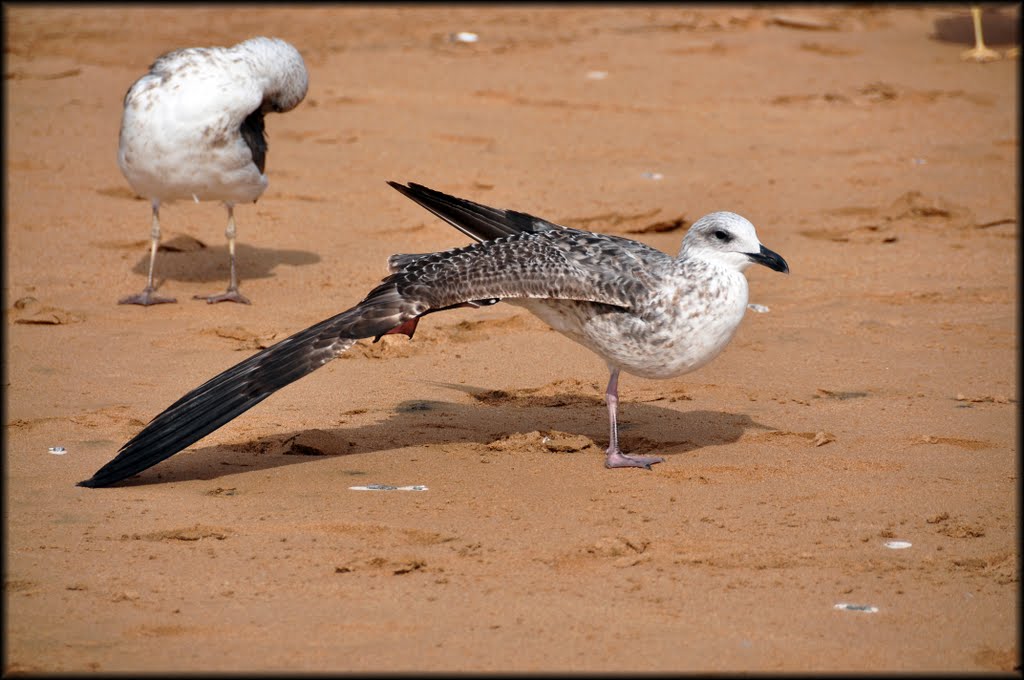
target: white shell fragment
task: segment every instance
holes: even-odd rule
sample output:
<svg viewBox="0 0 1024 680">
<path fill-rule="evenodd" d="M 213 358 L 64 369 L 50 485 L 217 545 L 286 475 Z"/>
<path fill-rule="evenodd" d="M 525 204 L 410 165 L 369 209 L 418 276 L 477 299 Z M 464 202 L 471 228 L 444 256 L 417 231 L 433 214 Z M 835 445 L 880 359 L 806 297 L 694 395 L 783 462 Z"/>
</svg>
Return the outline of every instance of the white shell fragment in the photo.
<svg viewBox="0 0 1024 680">
<path fill-rule="evenodd" d="M 471 43 L 477 42 L 479 38 L 477 34 L 472 32 L 462 31 L 450 35 L 450 39 L 452 42 Z"/>
<path fill-rule="evenodd" d="M 48 452 L 54 455 L 65 455 L 67 452 L 65 447 L 61 446 L 52 446 L 54 447 L 49 447 Z"/>
<path fill-rule="evenodd" d="M 429 488 L 423 485 L 396 486 L 384 484 L 371 484 L 363 486 L 351 486 L 349 490 L 366 490 L 371 491 L 388 490 L 411 491 L 425 491 Z"/>
<path fill-rule="evenodd" d="M 876 613 L 879 611 L 877 607 L 869 605 L 838 603 L 834 605 L 834 609 L 838 610 L 855 611 L 870 613 Z"/>
<path fill-rule="evenodd" d="M 908 541 L 894 540 L 884 542 L 884 546 L 887 548 L 896 550 L 910 548 L 912 545 L 912 543 Z"/>
<path fill-rule="evenodd" d="M 760 313 L 766 313 L 770 311 L 769 307 L 759 304 L 751 303 L 746 306 L 752 311 Z"/>
</svg>

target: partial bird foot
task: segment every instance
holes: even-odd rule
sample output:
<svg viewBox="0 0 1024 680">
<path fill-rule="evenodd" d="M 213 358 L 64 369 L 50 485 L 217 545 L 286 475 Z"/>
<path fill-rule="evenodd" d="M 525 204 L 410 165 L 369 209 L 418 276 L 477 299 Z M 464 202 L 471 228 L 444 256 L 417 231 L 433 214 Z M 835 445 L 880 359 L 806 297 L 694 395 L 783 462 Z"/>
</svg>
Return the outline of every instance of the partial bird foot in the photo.
<svg viewBox="0 0 1024 680">
<path fill-rule="evenodd" d="M 960 58 L 966 61 L 973 61 L 981 63 L 994 61 L 1000 59 L 1000 54 L 996 51 L 986 47 L 975 47 L 961 53 Z"/>
<path fill-rule="evenodd" d="M 142 292 L 124 297 L 119 300 L 117 304 L 136 304 L 146 306 L 165 303 L 176 303 L 176 298 L 157 296 L 154 289 L 147 287 Z"/>
<path fill-rule="evenodd" d="M 618 450 L 607 451 L 605 466 L 607 468 L 634 467 L 640 467 L 650 469 L 653 464 L 664 462 L 664 459 L 660 457 L 652 457 L 632 456 L 624 454 Z"/>
<path fill-rule="evenodd" d="M 232 291 L 230 290 L 223 293 L 206 296 L 207 295 L 193 295 L 194 299 L 206 300 L 210 304 L 219 302 L 230 301 L 245 304 L 251 304 L 249 299 L 236 290 Z"/>
</svg>

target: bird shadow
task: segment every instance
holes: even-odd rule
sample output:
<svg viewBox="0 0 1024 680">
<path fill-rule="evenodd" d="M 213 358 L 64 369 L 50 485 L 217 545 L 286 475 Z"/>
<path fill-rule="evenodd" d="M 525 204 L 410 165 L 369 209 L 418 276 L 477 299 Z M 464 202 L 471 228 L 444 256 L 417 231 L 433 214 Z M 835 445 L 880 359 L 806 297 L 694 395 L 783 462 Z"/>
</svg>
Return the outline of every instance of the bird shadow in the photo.
<svg viewBox="0 0 1024 680">
<path fill-rule="evenodd" d="M 154 270 L 159 281 L 207 282 L 228 280 L 230 268 L 227 244 L 211 247 L 191 237 L 177 237 L 160 246 Z M 274 276 L 273 270 L 280 265 L 300 266 L 314 264 L 320 261 L 320 256 L 312 252 L 299 250 L 267 249 L 236 242 L 236 261 L 239 280 L 268 278 Z M 148 249 L 133 266 L 131 271 L 144 277 L 148 274 L 149 258 Z"/>
<path fill-rule="evenodd" d="M 1002 8 L 983 8 L 981 19 L 984 41 L 989 46 L 1018 44 L 1020 16 L 1004 13 Z M 975 42 L 973 20 L 969 13 L 959 13 L 952 16 L 940 17 L 934 21 L 934 33 L 929 36 L 932 40 L 972 46 Z"/>
<path fill-rule="evenodd" d="M 475 399 L 471 403 L 430 400 L 406 400 L 397 405 L 384 419 L 368 424 L 283 432 L 237 443 L 212 445 L 193 449 L 185 456 L 175 457 L 122 482 L 117 486 L 135 486 L 189 480 L 211 480 L 245 471 L 260 471 L 339 456 L 349 457 L 401 448 L 453 444 L 476 444 L 482 447 L 513 434 L 540 430 L 582 435 L 593 440 L 594 447 L 584 446 L 587 455 L 603 453 L 608 441 L 606 408 L 602 397 L 572 393 L 554 394 L 539 398 L 528 395 L 513 396 L 502 393 L 500 402 Z M 620 402 L 619 419 L 621 448 L 628 453 L 673 456 L 711 446 L 737 442 L 748 429 L 773 430 L 746 415 L 706 410 L 681 411 L 650 403 Z M 300 454 L 301 448 L 287 446 L 288 441 L 316 432 L 315 454 Z M 497 394 L 483 390 L 469 392 L 478 396 Z"/>
</svg>

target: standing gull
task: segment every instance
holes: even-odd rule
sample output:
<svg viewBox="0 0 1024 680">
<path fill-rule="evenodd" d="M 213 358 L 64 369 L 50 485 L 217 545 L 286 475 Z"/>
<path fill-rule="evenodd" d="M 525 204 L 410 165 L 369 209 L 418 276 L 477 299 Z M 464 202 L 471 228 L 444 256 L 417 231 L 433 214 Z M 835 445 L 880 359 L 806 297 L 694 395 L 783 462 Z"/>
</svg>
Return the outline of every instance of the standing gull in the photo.
<svg viewBox="0 0 1024 680">
<path fill-rule="evenodd" d="M 210 302 L 231 301 L 249 304 L 249 300 L 239 292 L 236 269 L 234 205 L 240 202 L 255 202 L 269 184 L 264 173 L 267 149 L 264 120 L 267 112 L 286 112 L 296 107 L 306 95 L 308 78 L 302 57 L 294 46 L 278 38 L 256 37 L 230 47 L 191 48 L 172 51 L 158 58 L 144 75 L 132 85 L 125 96 L 117 164 L 136 193 L 150 200 L 152 207 L 151 241 L 147 284 L 141 293 L 123 297 L 118 303 L 147 305 L 176 302 L 174 298 L 155 295 L 154 266 L 160 239 L 159 204 L 182 199 L 222 201 L 228 210 L 227 236 L 230 261 L 230 283 L 225 293 L 194 297 Z"/>
<path fill-rule="evenodd" d="M 426 314 L 461 307 L 478 307 L 504 300 L 528 309 L 561 333 L 587 347 L 606 361 L 611 373 L 606 395 L 610 426 L 610 438 L 605 467 L 649 467 L 663 458 L 625 455 L 619 448 L 617 433 L 618 378 L 621 370 L 648 378 L 670 378 L 701 367 L 715 357 L 730 341 L 746 310 L 749 289 L 743 271 L 754 262 L 785 273 L 789 265 L 779 255 L 761 245 L 750 221 L 731 212 L 713 212 L 696 221 L 687 232 L 677 258 L 630 239 L 563 227 L 525 213 L 492 208 L 417 185 L 388 184 L 477 241 L 471 245 L 434 253 L 392 255 L 388 261 L 391 273 L 356 306 L 297 333 L 233 366 L 177 400 L 120 449 L 118 455 L 79 486 L 104 487 L 147 469 L 202 438 L 288 384 L 332 360 L 361 339 L 399 333 L 412 337 L 421 318 Z"/>
</svg>

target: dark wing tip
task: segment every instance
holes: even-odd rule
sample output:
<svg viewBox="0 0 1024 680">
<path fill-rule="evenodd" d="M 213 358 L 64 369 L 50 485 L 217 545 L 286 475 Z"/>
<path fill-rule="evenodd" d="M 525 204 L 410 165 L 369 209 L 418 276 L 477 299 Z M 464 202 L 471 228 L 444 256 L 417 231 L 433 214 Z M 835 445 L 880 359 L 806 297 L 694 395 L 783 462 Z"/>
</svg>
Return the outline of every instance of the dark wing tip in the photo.
<svg viewBox="0 0 1024 680">
<path fill-rule="evenodd" d="M 394 283 L 386 279 L 359 305 L 298 332 L 226 370 L 189 392 L 151 420 L 138 434 L 122 446 L 114 458 L 77 486 L 91 488 L 109 486 L 140 473 L 183 450 L 262 401 L 278 390 L 322 366 L 349 348 L 357 339 L 376 336 L 402 323 L 408 304 L 394 289 Z"/>
<path fill-rule="evenodd" d="M 466 199 L 461 199 L 413 182 L 409 182 L 405 184 L 389 180 L 388 179 L 387 184 L 409 198 L 419 203 L 423 198 L 432 197 L 436 199 L 439 198 L 463 202 Z M 417 196 L 421 197 L 418 200 Z"/>
<path fill-rule="evenodd" d="M 97 488 L 105 485 L 97 481 L 95 477 L 92 477 L 88 479 L 79 482 L 75 485 L 77 486 L 89 488 Z"/>
<path fill-rule="evenodd" d="M 529 214 L 512 210 L 492 207 L 442 192 L 414 182 L 409 182 L 405 185 L 392 181 L 387 181 L 390 186 L 460 231 L 477 241 L 488 241 L 524 233 L 531 233 L 553 229 L 560 229 L 560 226 Z"/>
<path fill-rule="evenodd" d="M 415 189 L 419 186 L 409 182 L 408 186 L 388 179 L 387 184 L 408 198 L 414 201 L 419 202 L 416 197 L 417 193 Z"/>
</svg>

